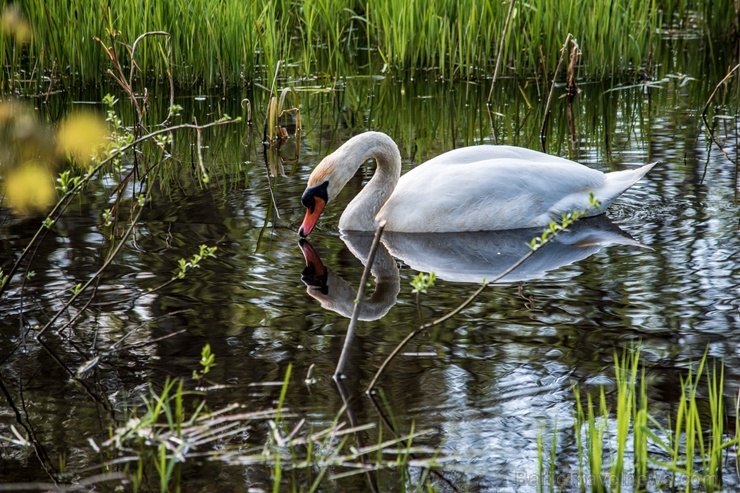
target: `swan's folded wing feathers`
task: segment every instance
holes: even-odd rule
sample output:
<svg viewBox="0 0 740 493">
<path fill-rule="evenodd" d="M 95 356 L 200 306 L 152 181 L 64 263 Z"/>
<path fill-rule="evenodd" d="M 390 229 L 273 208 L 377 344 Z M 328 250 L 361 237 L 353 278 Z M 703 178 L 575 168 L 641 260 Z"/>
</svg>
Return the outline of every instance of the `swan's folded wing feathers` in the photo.
<svg viewBox="0 0 740 493">
<path fill-rule="evenodd" d="M 424 227 L 428 231 L 468 230 L 472 231 L 540 226 L 549 222 L 549 211 L 552 206 L 570 194 L 598 187 L 605 182 L 605 174 L 559 158 L 549 159 L 545 162 L 534 162 L 516 158 L 500 158 L 452 166 L 429 162 L 410 171 L 401 178 L 394 193 L 378 214 L 377 219 L 384 218 L 390 231 L 419 231 Z M 582 201 L 587 206 L 588 192 Z M 541 157 L 545 155 L 529 151 Z"/>
</svg>

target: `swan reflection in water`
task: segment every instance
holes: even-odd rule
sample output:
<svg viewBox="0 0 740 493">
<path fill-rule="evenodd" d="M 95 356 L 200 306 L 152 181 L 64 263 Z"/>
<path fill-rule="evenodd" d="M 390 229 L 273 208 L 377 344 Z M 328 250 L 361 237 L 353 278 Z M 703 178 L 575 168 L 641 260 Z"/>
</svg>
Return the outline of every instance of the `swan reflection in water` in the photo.
<svg viewBox="0 0 740 493">
<path fill-rule="evenodd" d="M 383 234 L 371 270 L 376 282 L 375 291 L 362 304 L 359 319 L 367 321 L 382 318 L 395 303 L 400 289 L 400 276 L 395 257 L 416 271 L 435 273 L 437 278 L 448 281 L 480 284 L 484 280 L 494 280 L 531 251 L 529 245 L 532 238 L 541 236 L 542 228 L 481 232 L 435 233 L 409 233 L 387 232 Z M 532 280 L 544 277 L 548 272 L 584 259 L 607 246 L 624 245 L 645 248 L 605 216 L 581 219 L 533 253 L 527 260 L 496 282 L 507 283 Z M 309 295 L 319 301 L 324 308 L 350 318 L 355 305 L 356 288 L 324 265 L 316 252 L 306 240 L 299 241 L 306 263 L 302 278 Z M 351 252 L 365 265 L 371 248 L 373 234 L 369 232 L 343 232 L 341 237 Z M 360 279 L 353 279 L 354 286 Z"/>
</svg>

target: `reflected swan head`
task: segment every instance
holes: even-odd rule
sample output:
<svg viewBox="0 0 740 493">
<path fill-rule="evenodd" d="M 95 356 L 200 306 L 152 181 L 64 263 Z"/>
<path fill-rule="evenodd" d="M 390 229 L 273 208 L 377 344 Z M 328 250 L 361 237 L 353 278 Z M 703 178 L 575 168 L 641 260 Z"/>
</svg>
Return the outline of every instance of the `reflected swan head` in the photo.
<svg viewBox="0 0 740 493">
<path fill-rule="evenodd" d="M 324 265 L 315 249 L 303 238 L 299 243 L 306 263 L 301 278 L 307 289 L 307 293 L 321 304 L 322 308 L 332 311 L 346 318 L 351 318 L 357 295 L 356 289 L 332 270 Z M 400 289 L 400 280 L 395 262 L 381 246 L 376 255 L 376 261 L 371 271 L 376 280 L 376 288 L 370 297 L 364 300 L 360 307 L 359 320 L 370 321 L 382 318 L 395 303 Z M 378 260 L 384 255 L 388 258 Z M 393 270 L 388 270 L 389 264 Z M 390 258 L 391 264 L 387 263 Z"/>
</svg>

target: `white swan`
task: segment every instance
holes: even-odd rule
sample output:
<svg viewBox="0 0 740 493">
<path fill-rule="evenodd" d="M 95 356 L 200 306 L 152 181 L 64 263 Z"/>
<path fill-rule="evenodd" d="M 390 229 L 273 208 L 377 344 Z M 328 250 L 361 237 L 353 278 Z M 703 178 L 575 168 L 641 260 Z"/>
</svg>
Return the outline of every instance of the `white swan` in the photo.
<svg viewBox="0 0 740 493">
<path fill-rule="evenodd" d="M 305 237 L 312 231 L 325 205 L 334 198 L 367 160 L 374 158 L 377 164 L 374 176 L 346 208 L 339 221 L 340 229 L 350 231 L 373 231 L 381 221 L 385 221 L 385 230 L 401 232 L 441 232 L 486 231 L 540 227 L 545 227 L 565 213 L 581 210 L 592 216 L 602 213 L 612 201 L 646 174 L 656 163 L 629 170 L 604 173 L 565 159 L 522 148 L 510 146 L 482 145 L 456 149 L 440 155 L 416 167 L 400 178 L 401 158 L 397 145 L 389 136 L 379 132 L 366 132 L 353 137 L 319 163 L 310 176 L 301 200 L 307 210 L 298 234 Z M 591 192 L 600 203 L 599 207 L 593 207 L 588 199 Z"/>
</svg>

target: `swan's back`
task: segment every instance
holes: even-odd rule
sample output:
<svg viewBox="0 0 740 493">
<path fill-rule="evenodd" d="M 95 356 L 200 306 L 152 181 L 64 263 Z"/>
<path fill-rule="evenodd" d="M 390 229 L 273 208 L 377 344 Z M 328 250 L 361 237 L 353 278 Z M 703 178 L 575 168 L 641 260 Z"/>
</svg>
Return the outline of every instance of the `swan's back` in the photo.
<svg viewBox="0 0 740 493">
<path fill-rule="evenodd" d="M 599 214 L 615 198 L 644 175 L 653 165 L 648 165 L 638 169 L 606 174 L 566 159 L 527 149 L 509 146 L 482 145 L 454 150 L 433 158 L 402 176 L 393 194 L 380 211 L 375 219 L 386 221 L 386 229 L 390 231 L 425 232 L 478 231 L 544 227 L 565 213 L 583 209 L 589 215 Z M 591 191 L 601 203 L 601 207 L 593 207 L 588 200 Z"/>
<path fill-rule="evenodd" d="M 491 145 L 485 144 L 460 148 L 448 151 L 429 160 L 423 163 L 422 166 L 469 164 L 488 160 L 503 159 L 516 159 L 533 162 L 536 161 L 558 162 L 559 161 L 573 164 L 573 162 L 566 159 L 555 156 L 548 155 L 538 151 L 520 147 L 505 145 Z"/>
</svg>

